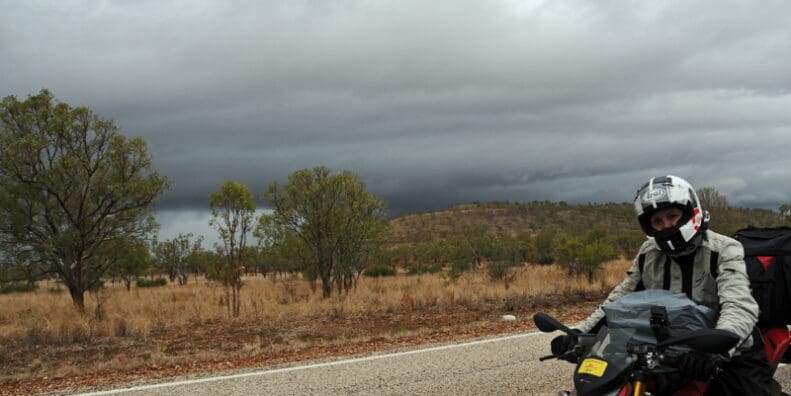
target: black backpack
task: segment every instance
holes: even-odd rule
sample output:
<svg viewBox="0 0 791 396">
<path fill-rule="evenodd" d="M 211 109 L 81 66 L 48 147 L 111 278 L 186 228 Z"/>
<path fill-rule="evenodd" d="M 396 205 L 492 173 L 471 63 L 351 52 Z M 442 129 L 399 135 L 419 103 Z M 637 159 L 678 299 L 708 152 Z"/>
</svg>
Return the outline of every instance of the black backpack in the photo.
<svg viewBox="0 0 791 396">
<path fill-rule="evenodd" d="M 749 227 L 738 231 L 733 235 L 744 247 L 745 261 L 753 296 L 760 307 L 758 326 L 762 328 L 779 326 L 784 327 L 791 322 L 791 228 L 787 227 L 769 228 Z"/>
</svg>

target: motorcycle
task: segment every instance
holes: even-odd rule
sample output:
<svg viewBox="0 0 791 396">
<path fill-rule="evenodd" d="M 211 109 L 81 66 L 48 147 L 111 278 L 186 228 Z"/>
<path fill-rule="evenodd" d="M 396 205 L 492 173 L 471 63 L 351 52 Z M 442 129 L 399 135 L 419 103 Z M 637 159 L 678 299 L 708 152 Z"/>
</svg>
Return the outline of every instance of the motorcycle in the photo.
<svg viewBox="0 0 791 396">
<path fill-rule="evenodd" d="M 739 338 L 730 332 L 710 328 L 692 331 L 674 337 L 662 331 L 662 307 L 653 307 L 650 327 L 655 332 L 657 342 L 642 343 L 634 342 L 636 329 L 602 327 L 597 334 L 582 334 L 573 331 L 546 313 L 540 312 L 534 316 L 535 325 L 543 332 L 562 331 L 575 337 L 577 341 L 573 348 L 563 354 L 541 357 L 541 361 L 554 358 L 569 361 L 577 365 L 573 376 L 575 391 L 560 391 L 558 395 L 607 395 L 628 396 L 667 394 L 678 396 L 703 395 L 708 385 L 708 381 L 695 381 L 685 377 L 678 367 L 683 355 L 692 351 L 703 354 L 719 365 L 727 362 L 726 352 L 737 345 Z M 761 332 L 773 372 L 781 361 L 791 341 L 791 335 L 787 328 L 771 328 Z M 779 385 L 775 381 L 773 394 L 782 395 Z M 654 308 L 659 308 L 654 317 Z"/>
</svg>

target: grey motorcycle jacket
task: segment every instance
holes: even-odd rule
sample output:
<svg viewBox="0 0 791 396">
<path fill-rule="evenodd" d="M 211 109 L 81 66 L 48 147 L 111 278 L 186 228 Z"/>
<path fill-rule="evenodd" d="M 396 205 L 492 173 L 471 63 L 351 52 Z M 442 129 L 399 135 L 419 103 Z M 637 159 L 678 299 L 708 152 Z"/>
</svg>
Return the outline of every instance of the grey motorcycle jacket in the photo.
<svg viewBox="0 0 791 396">
<path fill-rule="evenodd" d="M 711 231 L 706 231 L 705 237 L 696 251 L 692 265 L 682 265 L 663 252 L 652 239 L 647 240 L 641 247 L 624 280 L 613 290 L 602 304 L 583 322 L 577 328 L 583 332 L 589 332 L 605 315 L 602 306 L 617 300 L 631 292 L 646 289 L 663 289 L 685 294 L 698 304 L 702 304 L 719 312 L 716 328 L 729 331 L 739 336 L 742 341 L 736 350 L 743 350 L 752 346 L 752 339 L 750 335 L 758 319 L 758 306 L 751 294 L 749 279 L 746 272 L 743 248 L 738 241 Z"/>
</svg>

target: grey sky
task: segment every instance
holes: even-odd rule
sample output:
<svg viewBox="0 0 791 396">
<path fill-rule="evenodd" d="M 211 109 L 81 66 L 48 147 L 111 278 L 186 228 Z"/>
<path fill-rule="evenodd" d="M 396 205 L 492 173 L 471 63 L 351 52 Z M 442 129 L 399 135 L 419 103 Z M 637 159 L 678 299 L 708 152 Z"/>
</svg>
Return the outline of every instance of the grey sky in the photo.
<svg viewBox="0 0 791 396">
<path fill-rule="evenodd" d="M 259 196 L 270 182 L 282 181 L 296 169 L 320 165 L 353 171 L 397 213 L 439 208 L 476 200 L 599 202 L 626 202 L 648 177 L 670 173 L 686 178 L 696 186 L 714 186 L 735 205 L 774 208 L 791 200 L 791 44 L 791 2 L 679 1 L 648 2 L 604 1 L 194 1 L 172 2 L 150 1 L 3 1 L 0 17 L 0 96 L 15 95 L 22 98 L 48 87 L 60 101 L 89 107 L 102 116 L 115 120 L 125 134 L 145 137 L 158 171 L 170 177 L 175 186 L 162 198 L 162 210 L 207 210 L 208 194 L 226 180 L 243 181 Z"/>
</svg>

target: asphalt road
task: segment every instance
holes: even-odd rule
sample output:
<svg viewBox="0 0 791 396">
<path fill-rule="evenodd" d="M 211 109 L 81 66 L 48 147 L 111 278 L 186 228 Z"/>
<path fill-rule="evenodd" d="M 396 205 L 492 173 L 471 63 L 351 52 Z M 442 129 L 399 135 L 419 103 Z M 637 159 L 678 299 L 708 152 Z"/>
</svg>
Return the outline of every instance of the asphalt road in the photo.
<svg viewBox="0 0 791 396">
<path fill-rule="evenodd" d="M 121 394 L 126 395 L 241 395 L 259 394 L 274 395 L 408 395 L 415 394 L 460 395 L 556 395 L 558 389 L 570 389 L 573 364 L 554 360 L 539 362 L 539 357 L 549 353 L 549 341 L 554 334 L 526 333 L 505 337 L 483 339 L 472 342 L 445 345 L 390 353 L 276 368 L 265 371 L 236 373 L 213 377 L 174 380 L 174 382 L 143 385 L 130 388 L 91 393 L 91 395 Z M 791 365 L 779 368 L 776 377 L 787 390 L 791 389 Z"/>
</svg>

